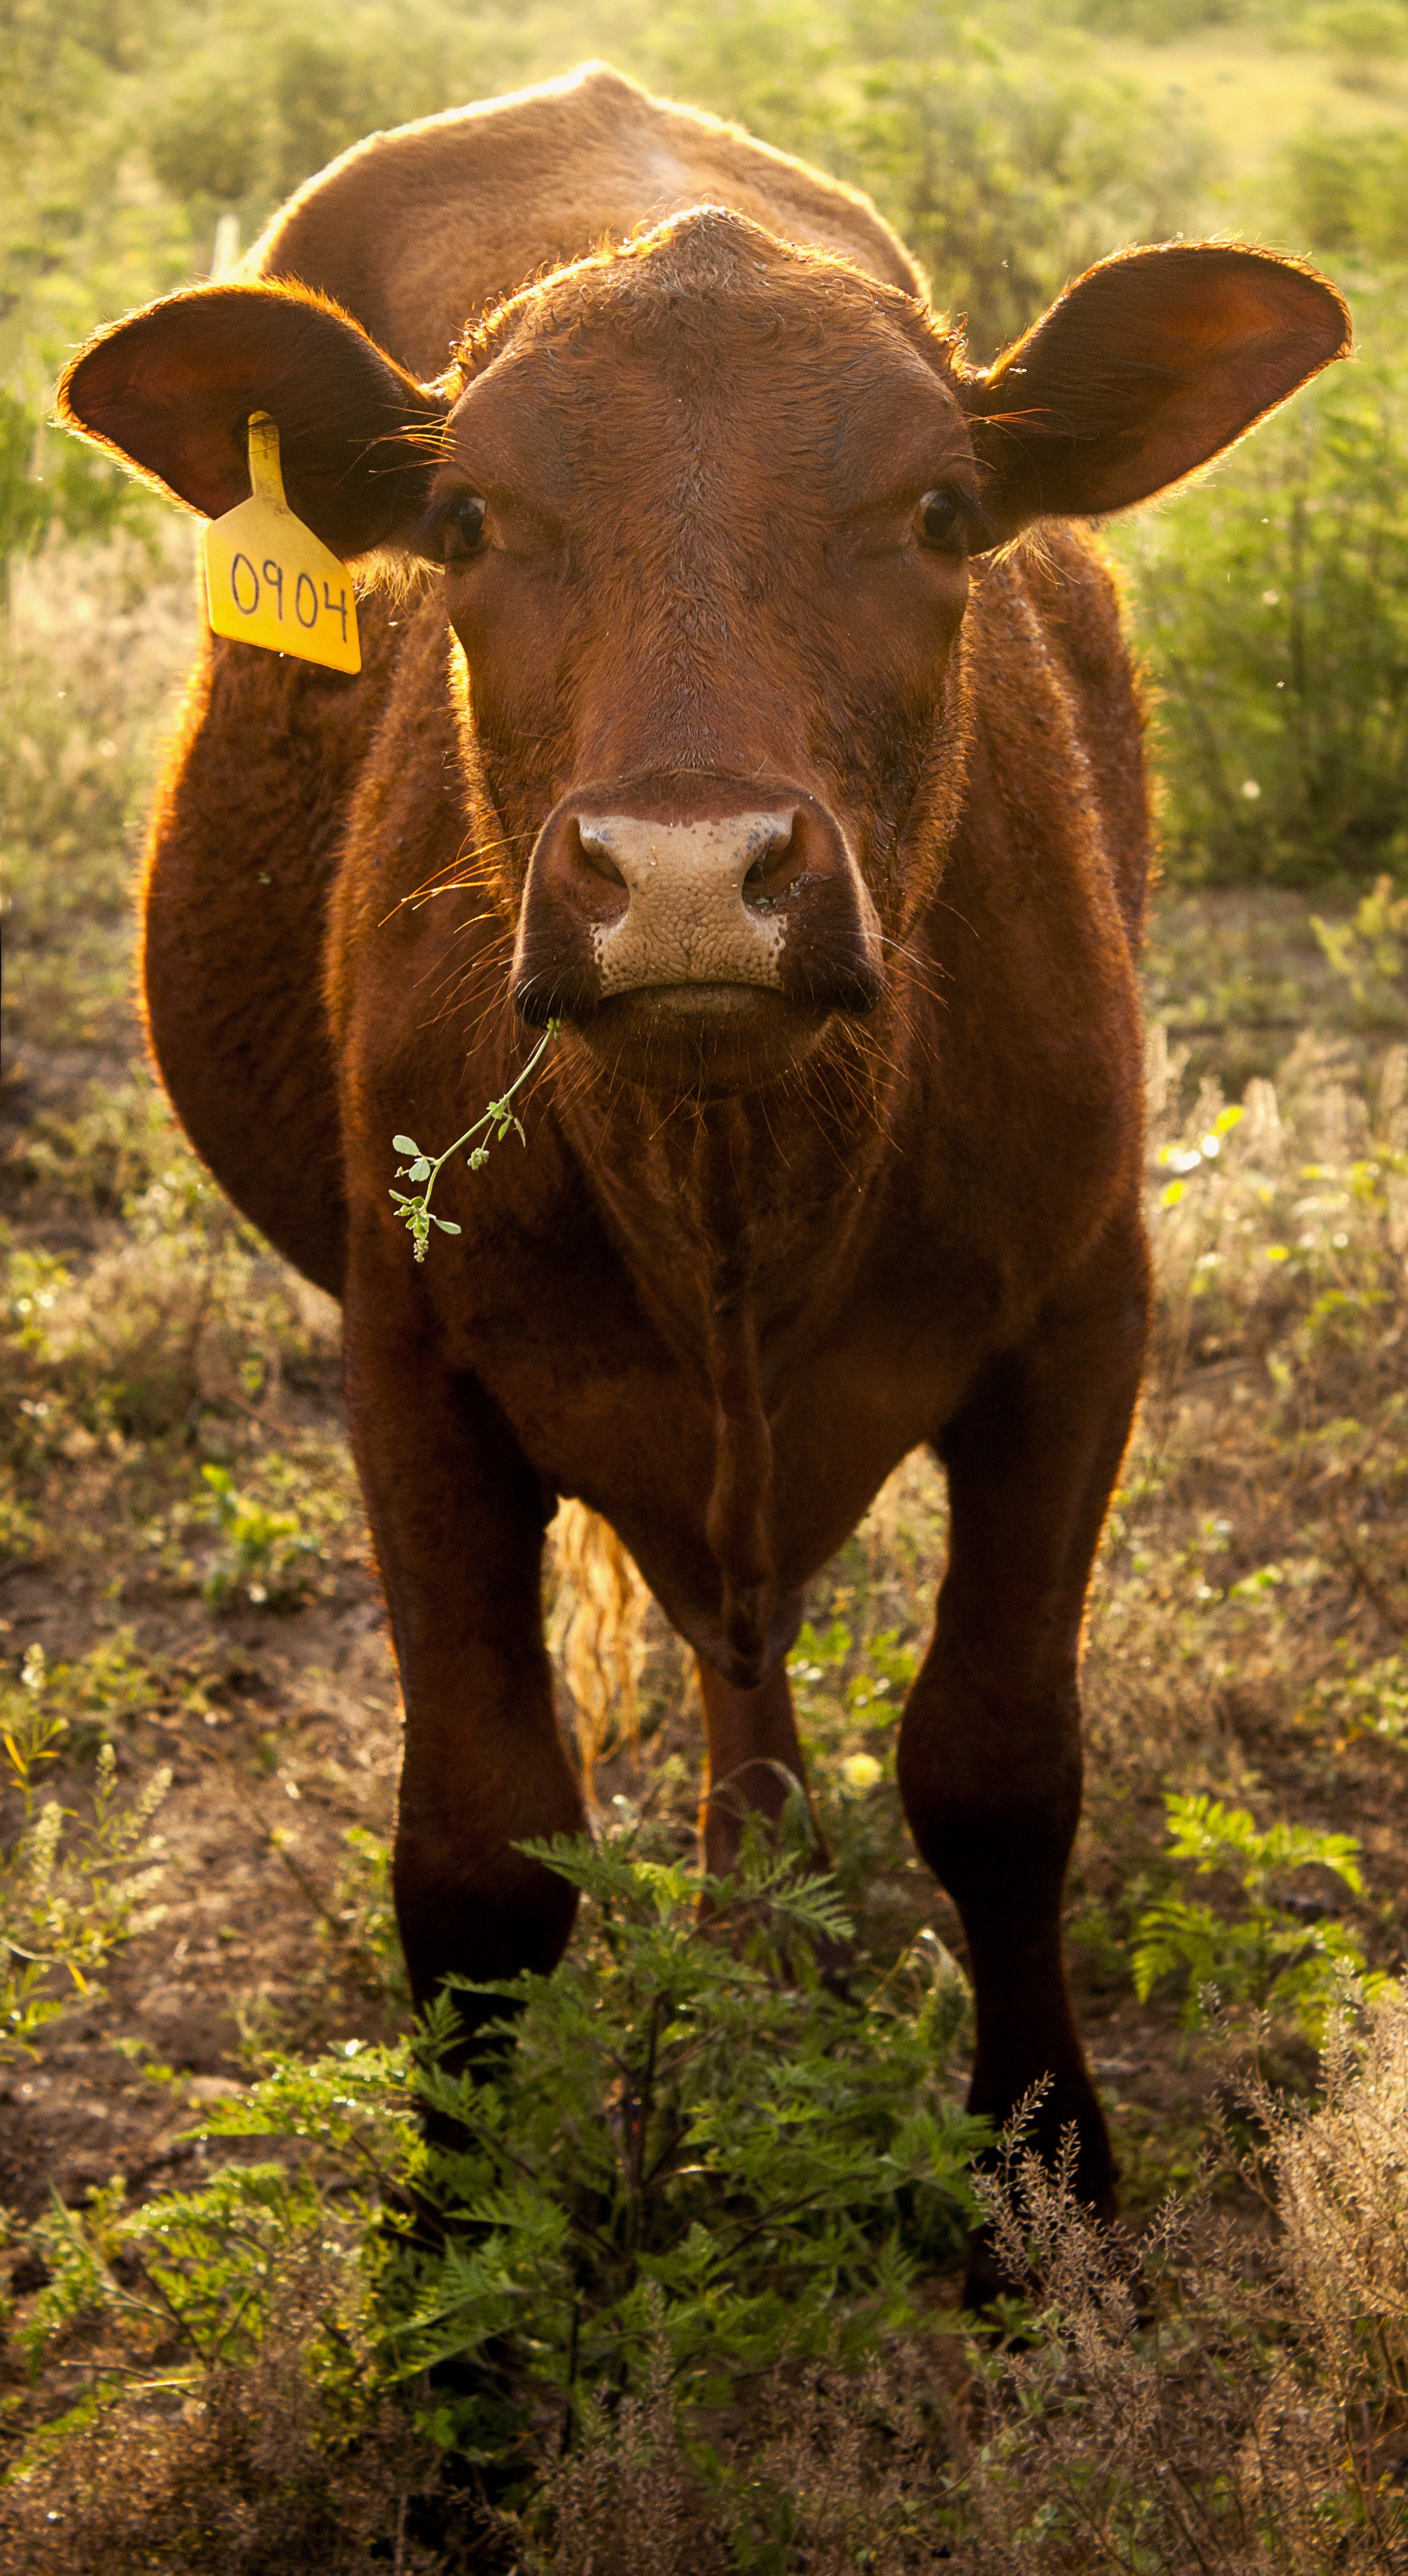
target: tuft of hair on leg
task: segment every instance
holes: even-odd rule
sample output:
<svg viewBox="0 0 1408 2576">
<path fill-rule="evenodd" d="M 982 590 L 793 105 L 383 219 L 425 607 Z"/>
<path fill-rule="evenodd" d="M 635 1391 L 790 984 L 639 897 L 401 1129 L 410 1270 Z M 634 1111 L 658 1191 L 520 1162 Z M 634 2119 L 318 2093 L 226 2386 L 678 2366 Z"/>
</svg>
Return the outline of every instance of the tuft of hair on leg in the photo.
<svg viewBox="0 0 1408 2576">
<path fill-rule="evenodd" d="M 551 1598 L 546 1640 L 571 1697 L 584 1797 L 590 1812 L 594 1807 L 594 1769 L 609 1751 L 637 1746 L 639 1731 L 639 1682 L 645 1655 L 644 1627 L 650 1594 L 629 1553 L 605 1519 L 576 1499 L 563 1502 L 549 1530 Z"/>
</svg>

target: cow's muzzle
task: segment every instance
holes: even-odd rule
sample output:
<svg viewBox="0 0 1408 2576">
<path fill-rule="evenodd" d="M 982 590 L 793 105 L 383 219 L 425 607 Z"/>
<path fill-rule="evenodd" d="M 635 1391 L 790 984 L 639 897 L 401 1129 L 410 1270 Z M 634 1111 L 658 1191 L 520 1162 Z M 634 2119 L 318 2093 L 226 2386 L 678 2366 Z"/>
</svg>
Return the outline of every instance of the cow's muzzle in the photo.
<svg viewBox="0 0 1408 2576">
<path fill-rule="evenodd" d="M 874 906 L 841 827 L 816 797 L 784 784 L 700 777 L 579 790 L 559 804 L 536 841 L 523 896 L 513 970 L 513 996 L 520 1014 L 536 1026 L 560 1015 L 591 1033 L 598 1019 L 617 1030 L 639 1021 L 679 1029 L 738 1028 L 793 1020 L 813 1029 L 833 1012 L 867 1013 L 880 997 L 881 941 Z"/>
</svg>

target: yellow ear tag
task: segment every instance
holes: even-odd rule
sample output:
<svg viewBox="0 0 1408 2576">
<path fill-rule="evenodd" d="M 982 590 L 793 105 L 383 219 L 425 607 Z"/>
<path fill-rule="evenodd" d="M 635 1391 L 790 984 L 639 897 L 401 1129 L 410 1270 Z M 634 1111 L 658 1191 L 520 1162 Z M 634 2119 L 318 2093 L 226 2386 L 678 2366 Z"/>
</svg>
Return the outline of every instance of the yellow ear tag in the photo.
<svg viewBox="0 0 1408 2576">
<path fill-rule="evenodd" d="M 286 500 L 281 473 L 278 428 L 266 413 L 249 418 L 249 466 L 253 497 L 207 525 L 202 539 L 209 622 L 213 632 L 349 673 L 359 672 L 361 661 L 353 584 L 343 563 L 294 515 Z"/>
</svg>

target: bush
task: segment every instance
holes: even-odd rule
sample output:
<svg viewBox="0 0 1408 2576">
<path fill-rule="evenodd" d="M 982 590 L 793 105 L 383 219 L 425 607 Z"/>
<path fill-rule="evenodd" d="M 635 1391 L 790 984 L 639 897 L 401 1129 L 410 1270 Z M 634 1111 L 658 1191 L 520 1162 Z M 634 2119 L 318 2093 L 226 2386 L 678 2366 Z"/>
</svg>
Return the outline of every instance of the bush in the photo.
<svg viewBox="0 0 1408 2576">
<path fill-rule="evenodd" d="M 1408 49 L 1408 12 L 1394 0 L 1335 0 L 1309 20 L 1307 32 L 1334 57 L 1338 79 L 1347 87 L 1370 88 L 1377 86 L 1388 67 Z"/>
<path fill-rule="evenodd" d="M 1129 576 L 1136 626 L 1156 688 L 1166 870 L 1178 882 L 1311 884 L 1347 875 L 1408 874 L 1401 782 L 1408 736 L 1408 396 L 1400 365 L 1385 361 L 1334 370 L 1197 488 L 1118 528 L 1114 544 Z"/>
<path fill-rule="evenodd" d="M 335 2380 L 352 2326 L 371 2355 L 369 2388 L 415 2382 L 424 2427 L 463 2458 L 513 2466 L 551 2419 L 555 2447 L 575 2442 L 597 2396 L 645 2395 L 658 2349 L 668 2352 L 672 2412 L 685 2433 L 754 2379 L 808 2356 L 853 2368 L 899 2329 L 918 2330 L 917 2274 L 957 2259 L 972 2209 L 967 2166 L 987 2132 L 955 2108 L 946 2087 L 953 1973 L 932 1975 L 922 1951 L 888 1978 L 864 2008 L 839 2002 L 818 1985 L 811 1946 L 844 1930 L 833 1895 L 796 1860 L 752 1848 L 735 1882 L 702 1881 L 678 1862 L 648 1860 L 631 1837 L 593 1847 L 561 1840 L 538 1856 L 585 1893 L 586 1931 L 553 1979 L 526 1976 L 487 1990 L 505 2005 L 496 2063 L 456 2077 L 441 2063 L 454 2015 L 439 2007 L 415 2052 L 358 2046 L 312 2066 L 284 2057 L 241 2101 L 221 2105 L 203 2127 L 206 2138 L 281 2140 L 283 2161 L 229 2164 L 198 2191 L 161 2195 L 124 2214 L 120 2182 L 86 2219 L 57 2209 L 36 2235 L 50 2278 L 25 2332 L 35 2356 L 96 2309 L 126 2334 L 125 2377 L 150 2378 L 171 2335 L 200 2370 L 245 2362 L 271 2329 L 291 2264 L 337 2253 L 318 2366 Z M 425 2147 L 409 2115 L 414 2095 L 462 2145 Z"/>
<path fill-rule="evenodd" d="M 1134 239 L 1159 239 L 1188 224 L 1211 177 L 1214 153 L 1196 112 L 1084 67 L 1079 72 L 1012 53 L 950 22 L 939 41 L 876 64 L 864 74 L 862 110 L 840 127 L 848 173 L 870 191 L 925 267 L 938 309 L 968 319 L 972 355 L 985 363 L 1026 328 L 1062 288 L 1096 259 Z"/>
<path fill-rule="evenodd" d="M 416 2304 L 392 2332 L 403 2366 L 472 2359 L 499 2383 L 443 2410 L 445 2429 L 473 2455 L 501 2449 L 522 2406 L 525 2362 L 541 2397 L 551 2389 L 568 2433 L 593 2389 L 642 2391 L 651 2341 L 663 2336 L 683 2422 L 788 2359 L 829 2354 L 852 2362 L 916 2316 L 911 2293 L 918 2268 L 958 2258 L 971 2205 L 965 2169 L 985 2130 L 959 2112 L 945 2090 L 950 1991 L 920 1953 L 861 2009 L 819 1987 L 811 1949 L 846 1932 L 833 1895 L 795 1859 L 769 1859 L 757 1845 L 733 1882 L 703 1881 L 681 1863 L 650 1861 L 612 1841 L 593 1849 L 560 1841 L 538 1855 L 588 1897 L 589 1930 L 551 1981 L 522 1978 L 495 1991 L 521 2015 L 506 2083 L 423 2078 L 425 2100 L 467 2133 L 463 2154 L 436 2156 L 430 2181 L 454 2232 L 446 2255 L 421 2262 Z"/>
<path fill-rule="evenodd" d="M 1328 258 L 1351 256 L 1372 266 L 1382 261 L 1394 269 L 1402 263 L 1408 243 L 1408 138 L 1397 125 L 1365 133 L 1316 129 L 1299 136 L 1288 149 L 1284 165 L 1285 214 L 1294 233 Z"/>
<path fill-rule="evenodd" d="M 256 227 L 279 201 L 345 148 L 373 132 L 455 105 L 503 85 L 498 64 L 486 75 L 481 39 L 471 23 L 451 8 L 421 8 L 414 20 L 377 6 L 302 10 L 296 25 L 258 5 L 224 13 L 212 38 L 169 68 L 153 101 L 146 133 L 152 168 L 161 187 L 188 209 L 203 234 L 220 208 L 234 209 Z"/>
</svg>

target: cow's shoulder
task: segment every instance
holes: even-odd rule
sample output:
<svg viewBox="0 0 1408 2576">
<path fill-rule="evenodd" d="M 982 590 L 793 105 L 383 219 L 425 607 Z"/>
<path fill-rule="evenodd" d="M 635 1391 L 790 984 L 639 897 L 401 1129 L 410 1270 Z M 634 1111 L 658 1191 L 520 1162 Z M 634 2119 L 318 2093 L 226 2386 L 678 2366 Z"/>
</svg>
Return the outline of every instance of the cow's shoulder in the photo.
<svg viewBox="0 0 1408 2576">
<path fill-rule="evenodd" d="M 371 136 L 307 182 L 276 217 L 250 259 L 259 274 L 300 279 L 335 298 L 400 362 L 423 377 L 439 373 L 468 320 L 536 275 L 700 203 L 723 204 L 784 238 L 848 257 L 876 277 L 920 293 L 923 280 L 899 241 L 863 195 L 707 114 L 659 101 L 608 66 L 594 62 L 552 83 Z"/>
</svg>

